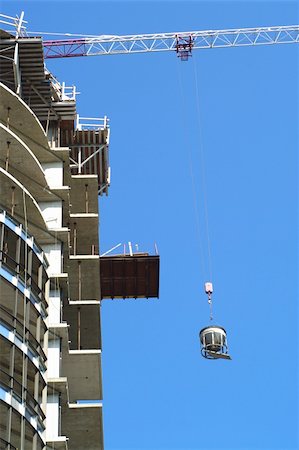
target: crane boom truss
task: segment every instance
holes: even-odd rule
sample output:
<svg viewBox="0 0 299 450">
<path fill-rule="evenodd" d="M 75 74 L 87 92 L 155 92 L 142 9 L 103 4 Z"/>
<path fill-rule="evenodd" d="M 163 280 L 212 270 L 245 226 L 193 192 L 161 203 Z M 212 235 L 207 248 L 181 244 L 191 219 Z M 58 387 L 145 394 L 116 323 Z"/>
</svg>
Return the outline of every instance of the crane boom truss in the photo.
<svg viewBox="0 0 299 450">
<path fill-rule="evenodd" d="M 175 51 L 181 56 L 191 54 L 192 49 L 198 49 L 232 47 L 294 43 L 299 43 L 299 25 L 283 26 L 237 29 L 185 32 L 119 36 L 108 35 L 73 39 L 53 40 L 44 40 L 45 59 L 57 58 L 87 56 L 137 53 L 171 51 Z"/>
</svg>

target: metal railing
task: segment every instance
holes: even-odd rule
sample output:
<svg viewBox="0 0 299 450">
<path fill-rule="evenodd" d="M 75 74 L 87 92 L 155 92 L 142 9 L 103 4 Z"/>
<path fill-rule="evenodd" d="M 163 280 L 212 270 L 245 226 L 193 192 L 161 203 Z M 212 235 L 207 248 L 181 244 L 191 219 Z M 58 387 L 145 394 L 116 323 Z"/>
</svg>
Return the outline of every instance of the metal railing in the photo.
<svg viewBox="0 0 299 450">
<path fill-rule="evenodd" d="M 140 248 L 139 244 L 135 243 L 134 245 L 130 240 L 128 243 L 119 243 L 100 255 L 102 257 L 109 255 L 110 256 L 117 256 L 121 255 L 126 256 L 131 256 L 145 254 L 150 254 L 146 251 L 141 251 Z M 155 255 L 159 255 L 158 248 L 156 243 L 154 243 L 154 253 Z"/>
<path fill-rule="evenodd" d="M 13 331 L 18 340 L 27 346 L 33 358 L 37 358 L 39 362 L 45 370 L 45 363 L 47 358 L 42 348 L 42 343 L 38 342 L 32 334 L 27 327 L 3 307 L 0 305 L 0 310 L 1 314 L 0 319 L 0 323 L 2 323 L 5 328 L 9 329 L 9 331 Z"/>
<path fill-rule="evenodd" d="M 75 96 L 79 94 L 76 89 L 76 85 L 69 86 L 65 86 L 65 82 L 61 83 L 53 76 L 54 75 L 47 70 L 46 69 L 46 73 L 49 78 L 50 81 L 53 89 L 58 99 L 58 101 L 75 101 L 77 97 Z"/>
<path fill-rule="evenodd" d="M 15 232 L 14 227 L 16 227 L 21 230 L 21 234 L 19 235 L 18 233 L 18 237 L 20 236 L 30 247 L 38 257 L 41 262 L 47 267 L 48 267 L 47 261 L 45 260 L 44 253 L 41 247 L 34 241 L 34 237 L 25 231 L 21 224 L 18 222 L 7 213 L 7 211 L 0 207 L 0 222 L 4 223 L 4 225 L 8 227 L 11 231 Z"/>
<path fill-rule="evenodd" d="M 101 118 L 80 117 L 78 113 L 77 115 L 75 127 L 77 131 L 85 131 L 90 130 L 97 131 L 104 130 L 108 128 L 109 128 L 109 120 L 106 115 L 105 117 Z"/>
<path fill-rule="evenodd" d="M 26 345 L 28 343 L 32 350 L 35 354 L 35 356 L 40 357 L 46 362 L 47 358 L 42 348 L 42 342 L 38 342 L 37 340 L 27 327 L 24 327 L 24 324 L 11 313 L 4 307 L 0 305 L 0 311 L 8 318 L 12 320 L 12 323 L 17 323 L 12 325 L 13 328 L 16 332 L 19 338 L 19 339 L 23 340 Z M 24 338 L 23 337 L 23 332 L 29 336 Z M 8 326 L 11 326 L 10 323 L 4 320 Z"/>
<path fill-rule="evenodd" d="M 41 416 L 34 410 L 30 404 L 26 402 L 26 403 L 22 402 L 22 400 L 14 391 L 10 386 L 0 381 L 0 389 L 4 390 L 5 392 L 10 394 L 21 407 L 24 408 L 24 412 L 22 414 L 28 421 L 28 416 L 36 420 L 37 424 L 36 428 L 39 433 L 43 433 L 45 429 L 43 422 L 42 416 Z"/>
<path fill-rule="evenodd" d="M 27 21 L 23 20 L 24 15 L 23 11 L 20 16 L 21 17 L 15 16 L 17 17 L 7 16 L 9 15 L 0 14 L 0 24 L 3 24 L 8 26 L 10 28 L 6 31 L 8 31 L 12 33 L 17 37 L 21 36 L 22 37 L 27 37 L 26 28 L 25 24 L 29 23 Z"/>
<path fill-rule="evenodd" d="M 47 310 L 48 304 L 45 298 L 42 299 L 35 295 L 35 294 L 26 284 L 21 277 L 17 276 L 15 272 L 8 267 L 5 261 L 1 261 L 1 254 L 0 256 L 0 266 L 1 274 L 9 283 L 13 283 L 13 286 L 19 290 L 22 293 L 30 300 L 33 305 L 39 305 L 36 308 L 43 318 L 47 317 Z M 15 279 L 17 280 L 17 284 L 14 284 L 13 281 Z"/>
<path fill-rule="evenodd" d="M 26 406 L 29 410 L 32 415 L 38 415 L 43 421 L 46 417 L 39 403 L 26 388 L 12 376 L 8 373 L 2 369 L 0 369 L 0 384 L 4 390 L 9 391 L 12 395 L 19 403 L 23 403 L 25 398 Z"/>
<path fill-rule="evenodd" d="M 29 289 L 35 298 L 39 299 L 39 301 L 44 303 L 45 307 L 48 307 L 47 302 L 43 291 L 37 284 L 33 279 L 32 275 L 26 271 L 24 264 L 19 263 L 6 252 L 0 250 L 0 260 L 13 276 L 18 276 L 22 281 L 26 289 Z"/>
</svg>

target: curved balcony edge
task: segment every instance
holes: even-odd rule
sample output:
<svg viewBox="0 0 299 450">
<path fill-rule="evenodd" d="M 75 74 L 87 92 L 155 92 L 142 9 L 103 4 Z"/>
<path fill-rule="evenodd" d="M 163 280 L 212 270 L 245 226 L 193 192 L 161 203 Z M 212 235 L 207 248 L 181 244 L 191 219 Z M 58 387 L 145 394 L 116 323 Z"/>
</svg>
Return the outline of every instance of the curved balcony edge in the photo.
<svg viewBox="0 0 299 450">
<path fill-rule="evenodd" d="M 18 413 L 25 418 L 27 422 L 38 434 L 43 444 L 45 445 L 45 436 L 44 438 L 45 431 L 45 427 L 42 420 L 39 418 L 38 414 L 34 414 L 27 408 L 25 403 L 21 402 L 17 397 L 13 395 L 12 391 L 9 387 L 5 388 L 0 385 L 0 401 L 11 407 Z"/>
<path fill-rule="evenodd" d="M 32 363 L 38 370 L 44 379 L 46 369 L 46 365 L 40 356 L 34 355 L 35 352 L 30 349 L 28 345 L 21 340 L 20 337 L 16 336 L 13 329 L 9 327 L 7 323 L 4 324 L 0 319 L 0 336 L 1 336 L 12 344 L 16 346 L 23 354 L 25 354 Z"/>
</svg>

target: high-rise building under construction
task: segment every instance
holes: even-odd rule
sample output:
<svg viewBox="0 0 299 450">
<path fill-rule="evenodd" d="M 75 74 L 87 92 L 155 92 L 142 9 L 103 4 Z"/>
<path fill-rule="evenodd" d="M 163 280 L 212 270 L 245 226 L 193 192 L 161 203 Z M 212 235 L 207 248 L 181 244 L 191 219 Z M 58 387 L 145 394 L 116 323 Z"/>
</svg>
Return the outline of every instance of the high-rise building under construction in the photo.
<svg viewBox="0 0 299 450">
<path fill-rule="evenodd" d="M 18 39 L 2 30 L 1 35 L 1 51 L 5 58 L 1 58 L 1 165 L 0 169 L 1 203 L 0 217 L 1 237 L 1 302 L 0 337 L 1 369 L 0 373 L 1 425 L 1 448 L 19 449 L 66 448 L 83 449 L 103 449 L 101 364 L 99 247 L 98 232 L 98 193 L 108 193 L 108 157 L 109 131 L 107 118 L 85 126 L 76 113 L 75 88 L 68 89 L 57 81 L 44 67 L 42 39 L 38 38 Z"/>
<path fill-rule="evenodd" d="M 60 83 L 44 66 L 42 38 L 21 36 L 0 30 L 0 129 L 1 151 L 0 178 L 0 443 L 0 449 L 37 450 L 46 449 L 103 450 L 100 302 L 103 298 L 154 297 L 158 295 L 159 257 L 143 253 L 100 257 L 99 246 L 98 195 L 108 194 L 110 176 L 108 158 L 109 136 L 109 122 L 107 118 L 93 120 L 80 118 L 76 110 L 76 89 Z"/>
</svg>

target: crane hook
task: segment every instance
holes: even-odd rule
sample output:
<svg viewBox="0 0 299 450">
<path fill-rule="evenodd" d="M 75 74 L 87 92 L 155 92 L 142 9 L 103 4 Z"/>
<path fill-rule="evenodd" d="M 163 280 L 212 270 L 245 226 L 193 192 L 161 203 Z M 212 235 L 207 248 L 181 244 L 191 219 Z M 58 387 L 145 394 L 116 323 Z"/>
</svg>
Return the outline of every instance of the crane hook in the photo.
<svg viewBox="0 0 299 450">
<path fill-rule="evenodd" d="M 212 305 L 212 300 L 213 286 L 211 282 L 206 282 L 205 285 L 205 292 L 208 296 L 208 303 L 210 307 L 210 319 L 212 322 L 213 318 Z"/>
</svg>

